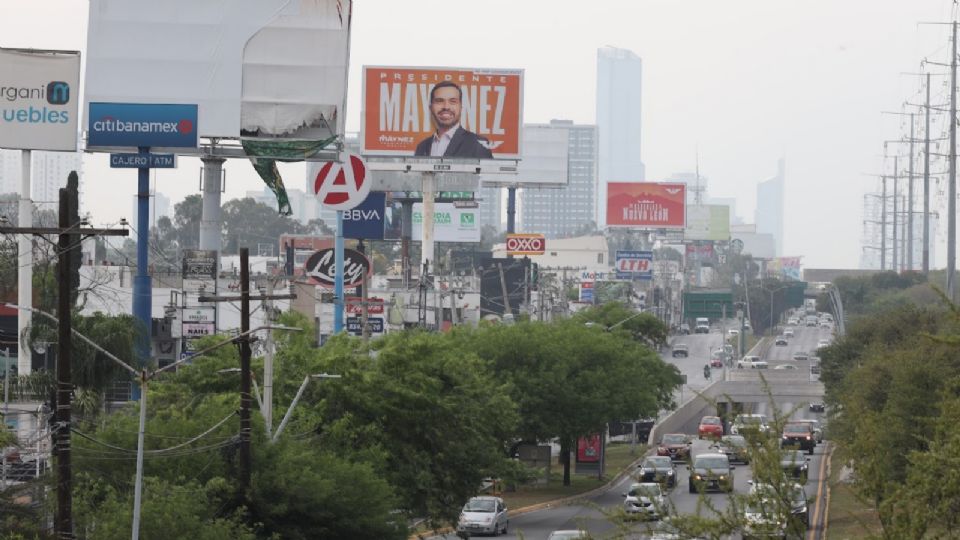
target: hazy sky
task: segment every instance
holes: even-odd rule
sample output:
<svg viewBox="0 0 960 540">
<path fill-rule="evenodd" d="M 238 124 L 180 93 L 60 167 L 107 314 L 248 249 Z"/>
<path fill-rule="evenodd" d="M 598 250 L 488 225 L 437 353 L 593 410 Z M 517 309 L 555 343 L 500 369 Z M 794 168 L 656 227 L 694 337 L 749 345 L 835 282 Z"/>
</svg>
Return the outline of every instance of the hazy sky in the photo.
<svg viewBox="0 0 960 540">
<path fill-rule="evenodd" d="M 674 172 L 694 170 L 695 149 L 699 147 L 701 175 L 708 177 L 712 196 L 736 197 L 738 214 L 752 223 L 756 183 L 775 174 L 777 158 L 786 157 L 785 255 L 802 255 L 806 267 L 856 267 L 859 261 L 863 194 L 877 182 L 864 174 L 881 172 L 882 140 L 900 138 L 904 119 L 880 111 L 901 111 L 904 100 L 920 100 L 918 78 L 900 74 L 918 70 L 922 59 L 948 62 L 948 27 L 917 25 L 921 21 L 950 21 L 952 0 L 671 0 L 595 1 L 531 0 L 437 1 L 355 0 L 347 128 L 358 132 L 361 65 L 423 65 L 516 68 L 525 69 L 524 122 L 535 123 L 560 118 L 591 124 L 595 119 L 596 49 L 608 45 L 630 49 L 643 59 L 643 156 L 649 181 L 662 179 Z M 85 50 L 88 2 L 81 0 L 0 0 L 0 46 Z M 128 217 L 136 184 L 136 172 L 109 170 L 105 154 L 85 156 L 85 204 L 98 224 Z M 179 170 L 157 172 L 158 189 L 176 202 L 198 190 L 199 159 L 181 159 Z M 227 200 L 263 186 L 246 161 L 227 162 Z M 286 186 L 303 189 L 303 167 L 284 167 Z M 943 78 L 934 84 L 934 95 L 944 99 Z M 945 250 L 941 235 L 937 251 L 940 261 Z"/>
</svg>

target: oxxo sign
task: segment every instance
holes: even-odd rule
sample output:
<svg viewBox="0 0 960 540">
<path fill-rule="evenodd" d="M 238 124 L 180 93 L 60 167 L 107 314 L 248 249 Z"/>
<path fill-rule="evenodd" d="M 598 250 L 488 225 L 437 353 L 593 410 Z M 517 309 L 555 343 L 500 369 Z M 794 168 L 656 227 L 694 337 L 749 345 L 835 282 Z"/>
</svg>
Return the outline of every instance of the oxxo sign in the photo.
<svg viewBox="0 0 960 540">
<path fill-rule="evenodd" d="M 334 210 L 349 210 L 361 204 L 367 197 L 370 191 L 372 181 L 368 174 L 365 163 L 360 156 L 352 154 L 345 154 L 345 164 L 330 162 L 326 163 L 319 171 L 314 183 L 314 192 L 324 206 Z"/>
<path fill-rule="evenodd" d="M 506 240 L 506 250 L 509 255 L 541 255 L 545 253 L 545 237 L 541 234 L 523 234 L 516 233 L 512 234 L 508 234 Z"/>
</svg>

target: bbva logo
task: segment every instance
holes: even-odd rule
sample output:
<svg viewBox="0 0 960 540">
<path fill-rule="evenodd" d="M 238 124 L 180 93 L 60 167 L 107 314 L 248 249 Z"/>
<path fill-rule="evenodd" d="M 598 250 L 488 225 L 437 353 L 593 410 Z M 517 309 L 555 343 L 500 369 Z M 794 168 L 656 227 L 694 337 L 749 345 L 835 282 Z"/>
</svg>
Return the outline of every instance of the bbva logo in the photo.
<svg viewBox="0 0 960 540">
<path fill-rule="evenodd" d="M 53 81 L 47 84 L 46 96 L 48 103 L 55 105 L 64 105 L 70 101 L 70 89 L 68 83 L 60 81 Z"/>
</svg>

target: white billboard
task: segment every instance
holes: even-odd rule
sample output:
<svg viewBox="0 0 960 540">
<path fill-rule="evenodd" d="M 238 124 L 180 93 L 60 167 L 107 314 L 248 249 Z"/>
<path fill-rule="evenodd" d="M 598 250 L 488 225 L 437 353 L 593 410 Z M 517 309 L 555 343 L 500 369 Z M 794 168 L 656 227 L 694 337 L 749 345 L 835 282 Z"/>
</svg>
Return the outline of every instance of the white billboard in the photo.
<svg viewBox="0 0 960 540">
<path fill-rule="evenodd" d="M 478 243 L 481 239 L 481 228 L 479 222 L 479 212 L 477 208 L 457 208 L 451 203 L 435 203 L 434 224 L 434 241 L 439 242 L 453 242 Z M 414 203 L 412 211 L 412 241 L 422 241 L 422 225 L 423 207 L 422 203 Z"/>
<path fill-rule="evenodd" d="M 483 187 L 498 186 L 508 186 L 559 188 L 565 187 L 568 182 L 569 140 L 569 130 L 567 126 L 554 124 L 525 124 L 522 131 L 522 144 L 523 152 L 522 159 L 518 162 L 516 175 L 482 175 Z"/>
<path fill-rule="evenodd" d="M 90 0 L 87 52 L 85 102 L 156 104 L 197 104 L 199 109 L 198 131 L 201 137 L 237 138 L 241 136 L 321 139 L 343 133 L 344 109 L 346 91 L 352 0 L 126 0 Z"/>
<path fill-rule="evenodd" d="M 0 148 L 77 152 L 80 53 L 73 51 L 53 51 L 0 48 Z"/>
</svg>

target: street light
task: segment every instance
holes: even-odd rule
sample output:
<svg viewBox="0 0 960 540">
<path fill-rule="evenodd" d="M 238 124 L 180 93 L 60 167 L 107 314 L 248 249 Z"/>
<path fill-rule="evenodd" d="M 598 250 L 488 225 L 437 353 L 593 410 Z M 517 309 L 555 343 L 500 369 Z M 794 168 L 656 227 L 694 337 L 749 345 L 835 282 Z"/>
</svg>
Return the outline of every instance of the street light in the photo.
<svg viewBox="0 0 960 540">
<path fill-rule="evenodd" d="M 787 289 L 791 287 L 790 285 L 784 285 L 775 289 L 769 290 L 764 287 L 760 287 L 764 290 L 770 293 L 770 324 L 771 336 L 773 333 L 774 327 L 774 293 L 779 291 Z"/>
<path fill-rule="evenodd" d="M 283 431 L 291 416 L 294 409 L 301 397 L 306 387 L 310 380 L 325 379 L 338 379 L 342 378 L 342 375 L 337 374 L 319 373 L 321 374 L 309 374 L 305 377 L 278 428 L 270 442 L 276 442 Z"/>
</svg>

